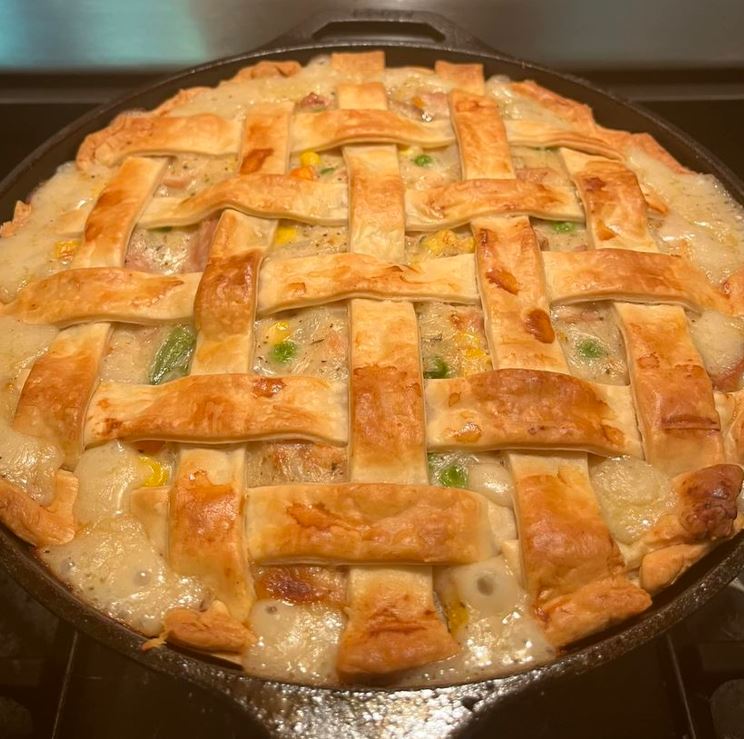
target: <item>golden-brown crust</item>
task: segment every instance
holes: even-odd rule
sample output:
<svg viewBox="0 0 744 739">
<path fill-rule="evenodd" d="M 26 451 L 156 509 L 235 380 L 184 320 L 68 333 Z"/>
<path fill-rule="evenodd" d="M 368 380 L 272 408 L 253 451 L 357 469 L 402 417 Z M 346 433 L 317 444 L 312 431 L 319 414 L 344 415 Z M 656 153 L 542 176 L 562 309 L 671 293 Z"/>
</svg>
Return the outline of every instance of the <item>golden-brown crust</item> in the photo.
<svg viewBox="0 0 744 739">
<path fill-rule="evenodd" d="M 261 599 L 276 599 L 296 605 L 322 604 L 334 608 L 343 608 L 346 603 L 346 572 L 340 568 L 300 565 L 291 565 L 287 566 L 256 566 L 252 567 L 256 598 Z"/>
<path fill-rule="evenodd" d="M 345 563 L 465 563 L 479 560 L 490 555 L 491 547 L 485 514 L 485 501 L 479 496 L 464 490 L 423 485 L 355 483 L 289 484 L 252 488 L 247 492 L 246 539 L 250 559 L 264 563 L 316 563 L 322 561 Z"/>
<path fill-rule="evenodd" d="M 505 121 L 505 126 L 508 138 L 512 145 L 537 148 L 547 148 L 564 147 L 575 150 L 611 158 L 622 156 L 614 147 L 601 137 L 565 128 L 561 126 L 554 126 L 541 120 L 515 119 Z"/>
<path fill-rule="evenodd" d="M 441 78 L 452 85 L 457 89 L 473 95 L 483 96 L 485 88 L 483 65 L 478 63 L 468 64 L 460 64 L 452 63 L 442 60 L 436 60 L 434 68 L 436 74 Z"/>
<path fill-rule="evenodd" d="M 13 236 L 23 227 L 30 217 L 32 210 L 32 206 L 22 201 L 16 201 L 12 219 L 1 224 L 0 227 L 0 238 L 7 238 Z"/>
<path fill-rule="evenodd" d="M 289 153 L 289 133 L 292 107 L 291 103 L 253 106 L 247 114 L 244 122 L 239 171 L 240 174 L 250 174 L 260 172 L 267 174 L 280 174 L 285 172 Z"/>
<path fill-rule="evenodd" d="M 608 299 L 645 303 L 677 303 L 696 310 L 707 309 L 730 312 L 729 302 L 724 294 L 711 284 L 704 273 L 685 258 L 672 255 L 614 248 L 576 252 L 546 252 L 542 255 L 551 303 L 572 303 Z"/>
<path fill-rule="evenodd" d="M 711 380 L 689 335 L 684 309 L 674 306 L 642 306 L 625 303 L 616 305 L 627 352 L 630 377 L 646 459 L 670 475 L 719 463 L 725 460 L 718 414 L 716 410 Z"/>
<path fill-rule="evenodd" d="M 354 297 L 386 299 L 437 300 L 460 303 L 476 303 L 478 295 L 474 276 L 473 255 L 465 254 L 425 261 L 412 266 L 388 262 L 368 254 L 341 253 L 334 254 L 271 260 L 261 270 L 258 295 L 258 312 L 264 315 L 287 309 L 327 303 Z"/>
<path fill-rule="evenodd" d="M 404 262 L 405 228 L 404 197 L 404 186 L 399 171 L 396 147 L 384 146 L 346 146 L 343 151 L 348 174 L 350 192 L 349 237 L 351 251 L 372 255 L 391 262 Z"/>
<path fill-rule="evenodd" d="M 278 77 L 291 77 L 301 71 L 302 65 L 293 60 L 263 60 L 252 65 L 247 66 L 241 69 L 230 81 L 238 81 Z"/>
<path fill-rule="evenodd" d="M 228 613 L 224 606 L 216 600 L 206 611 L 200 612 L 185 608 L 174 608 L 165 613 L 163 637 L 170 643 L 187 648 L 208 652 L 241 653 L 244 649 L 252 644 L 255 638 L 247 627 Z"/>
<path fill-rule="evenodd" d="M 738 512 L 737 499 L 744 481 L 744 472 L 740 466 L 729 464 L 720 464 L 694 471 L 675 479 L 674 486 L 678 501 L 678 514 L 681 525 L 689 535 L 696 540 L 703 538 L 712 540 L 729 537 L 733 532 L 733 524 Z"/>
<path fill-rule="evenodd" d="M 463 170 L 463 179 L 497 178 L 510 178 L 514 176 L 509 147 L 504 126 L 496 103 L 492 98 L 470 94 L 458 89 L 450 92 L 449 101 L 451 115 L 458 143 Z"/>
<path fill-rule="evenodd" d="M 388 570 L 385 580 L 375 579 L 374 570 L 357 569 L 350 574 L 351 605 L 347 610 L 349 621 L 340 642 L 337 663 L 337 670 L 342 679 L 354 681 L 363 678 L 392 678 L 397 671 L 448 658 L 459 651 L 458 645 L 437 615 L 432 596 L 429 573 L 421 570 Z"/>
<path fill-rule="evenodd" d="M 77 495 L 78 479 L 70 472 L 59 470 L 56 474 L 54 498 L 49 505 L 43 506 L 36 502 L 21 488 L 0 477 L 0 521 L 17 536 L 36 547 L 59 545 L 69 542 L 75 535 L 75 520 L 73 514 L 73 506 Z"/>
<path fill-rule="evenodd" d="M 563 646 L 636 615 L 647 609 L 651 604 L 651 599 L 647 592 L 630 582 L 625 576 L 617 575 L 606 579 L 590 582 L 573 592 L 559 597 L 537 609 L 538 618 L 542 621 L 546 635 L 552 644 L 557 647 Z"/>
<path fill-rule="evenodd" d="M 744 479 L 744 470 L 737 464 L 718 464 L 679 475 L 673 479 L 673 489 L 676 501 L 674 509 L 660 518 L 654 526 L 644 537 L 646 547 L 655 548 L 683 543 L 694 544 L 704 541 L 711 542 L 732 536 L 738 512 L 737 501 Z"/>
<path fill-rule="evenodd" d="M 427 483 L 426 447 L 422 382 L 419 355 L 417 319 L 412 305 L 356 300 L 351 303 L 350 451 L 352 479 L 367 482 Z"/>
<path fill-rule="evenodd" d="M 595 248 L 622 248 L 640 251 L 659 251 L 649 230 L 646 209 L 646 202 L 635 174 L 622 163 L 584 155 L 562 148 L 561 155 L 584 203 L 589 232 Z"/>
<path fill-rule="evenodd" d="M 494 349 L 494 361 L 497 367 L 536 369 L 566 372 L 566 363 L 549 321 L 549 306 L 546 300 L 541 255 L 534 232 L 527 217 L 480 219 L 472 223 L 476 246 L 476 256 L 479 287 L 483 304 L 486 327 L 491 345 Z M 544 331 L 534 331 L 534 316 L 543 316 Z"/>
<path fill-rule="evenodd" d="M 342 53 L 336 52 L 331 54 L 331 65 L 333 69 L 342 73 L 350 74 L 371 75 L 383 73 L 385 66 L 385 53 L 381 50 L 374 50 L 366 52 L 354 52 Z"/>
<path fill-rule="evenodd" d="M 724 282 L 722 287 L 723 291 L 728 297 L 732 312 L 736 315 L 744 316 L 744 268 L 741 268 L 729 276 Z"/>
<path fill-rule="evenodd" d="M 725 431 L 725 442 L 727 457 L 727 461 L 744 465 L 744 390 L 722 395 L 721 399 L 725 408 L 727 419 Z"/>
<path fill-rule="evenodd" d="M 257 275 L 265 251 L 261 248 L 256 248 L 241 254 L 225 257 L 210 257 L 198 287 L 194 304 L 194 325 L 205 339 L 218 340 L 234 334 L 244 334 L 252 332 L 256 299 Z"/>
<path fill-rule="evenodd" d="M 711 550 L 712 545 L 708 543 L 687 544 L 683 543 L 662 548 L 645 555 L 641 563 L 639 573 L 641 587 L 653 594 L 670 585 L 693 564 Z"/>
<path fill-rule="evenodd" d="M 204 470 L 182 462 L 170 493 L 170 516 L 168 561 L 175 571 L 183 575 L 199 576 L 210 588 L 217 598 L 226 604 L 232 616 L 242 622 L 248 618 L 252 601 L 246 578 L 245 548 L 243 543 L 242 492 L 232 484 L 213 484 Z"/>
<path fill-rule="evenodd" d="M 108 340 L 110 329 L 109 324 L 89 324 L 84 326 L 70 328 L 59 334 L 46 353 L 35 362 L 21 391 L 13 423 L 15 430 L 52 441 L 63 450 L 67 464 L 72 468 L 82 450 L 81 438 L 84 419 L 90 398 L 98 378 L 102 354 Z"/>
<path fill-rule="evenodd" d="M 454 136 L 448 121 L 441 120 L 423 123 L 388 110 L 335 109 L 316 113 L 298 113 L 293 118 L 291 148 L 293 152 L 309 150 L 324 150 L 348 144 L 367 143 L 385 143 L 436 148 L 446 146 L 454 142 Z"/>
<path fill-rule="evenodd" d="M 94 395 L 86 418 L 85 439 L 87 445 L 114 439 L 157 439 L 214 444 L 271 438 L 302 438 L 343 444 L 347 437 L 347 411 L 345 401 L 345 388 L 342 384 L 310 376 L 263 377 L 240 374 L 215 374 L 198 376 L 189 376 L 160 385 L 134 385 L 109 382 L 102 383 Z"/>
<path fill-rule="evenodd" d="M 207 187 L 190 197 L 184 199 L 172 198 L 157 198 L 152 201 L 140 220 L 140 225 L 150 227 L 188 225 L 201 221 L 212 213 L 229 207 L 250 215 L 273 218 L 287 218 L 304 222 L 334 226 L 344 224 L 347 214 L 347 201 L 346 186 L 339 184 L 327 184 L 279 174 L 259 174 L 236 176 Z"/>
<path fill-rule="evenodd" d="M 342 83 L 337 86 L 336 92 L 338 107 L 342 109 L 387 110 L 387 92 L 384 86 L 379 82 L 366 82 L 361 84 L 347 83 Z"/>
<path fill-rule="evenodd" d="M 533 472 L 529 472 L 529 461 L 522 456 L 517 465 L 518 476 L 515 481 L 517 492 L 517 517 L 522 550 L 522 561 L 528 593 L 540 604 L 574 591 L 588 583 L 618 573 L 623 567 L 622 557 L 601 515 L 582 464 L 556 460 L 553 465 L 535 461 Z"/>
<path fill-rule="evenodd" d="M 482 216 L 495 215 L 529 215 L 547 219 L 577 221 L 583 220 L 583 213 L 571 189 L 550 187 L 529 181 L 509 179 L 500 180 L 488 179 L 463 181 L 424 190 L 408 190 L 405 195 L 407 223 L 408 230 L 428 231 L 457 226 Z"/>
<path fill-rule="evenodd" d="M 166 160 L 140 157 L 128 157 L 101 192 L 86 221 L 83 240 L 73 259 L 72 267 L 121 266 L 131 233 L 135 223 L 155 189 L 165 166 Z"/>
<path fill-rule="evenodd" d="M 579 150 L 611 157 L 621 156 L 629 157 L 633 147 L 639 148 L 647 154 L 677 173 L 690 173 L 681 165 L 648 133 L 632 133 L 606 128 L 595 123 L 591 107 L 560 95 L 539 85 L 531 80 L 509 83 L 511 91 L 528 98 L 535 102 L 563 121 L 563 126 L 552 127 L 539 121 L 528 121 L 535 125 L 532 141 L 526 145 L 541 146 L 565 146 Z M 560 141 L 559 136 L 562 130 L 567 137 Z M 555 135 L 551 137 L 546 135 L 547 130 L 552 130 Z M 537 134 L 541 126 L 544 129 L 541 136 Z M 521 121 L 515 121 L 518 127 Z M 518 144 L 516 139 L 512 142 Z"/>
<path fill-rule="evenodd" d="M 95 162 L 108 166 L 114 165 L 130 154 L 165 155 L 191 153 L 218 156 L 237 153 L 239 147 L 241 127 L 239 123 L 208 113 L 194 115 L 173 117 L 145 115 L 120 115 L 107 127 L 87 136 L 79 148 L 76 161 L 79 168 L 85 169 Z"/>
<path fill-rule="evenodd" d="M 550 449 L 585 450 L 602 455 L 627 454 L 640 457 L 640 448 L 628 391 L 626 387 L 593 384 L 562 373 L 524 369 L 501 369 L 465 377 L 428 381 L 425 392 L 427 411 L 427 435 L 429 446 L 436 449 L 460 448 L 483 449 Z"/>
<path fill-rule="evenodd" d="M 14 316 L 27 323 L 40 324 L 53 324 L 63 327 L 77 323 L 101 320 L 140 324 L 149 324 L 187 319 L 192 315 L 194 298 L 201 275 L 196 272 L 170 276 L 111 267 L 67 269 L 32 283 L 20 291 L 15 300 L 3 307 L 0 313 Z"/>
</svg>

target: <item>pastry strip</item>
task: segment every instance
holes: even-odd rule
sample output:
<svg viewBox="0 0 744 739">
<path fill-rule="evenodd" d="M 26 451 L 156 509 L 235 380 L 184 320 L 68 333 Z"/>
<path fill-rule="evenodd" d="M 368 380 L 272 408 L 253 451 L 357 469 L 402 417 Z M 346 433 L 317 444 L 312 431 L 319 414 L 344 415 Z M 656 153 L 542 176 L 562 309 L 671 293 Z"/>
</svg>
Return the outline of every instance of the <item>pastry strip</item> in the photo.
<svg viewBox="0 0 744 739">
<path fill-rule="evenodd" d="M 91 321 L 108 321 L 147 325 L 190 318 L 193 312 L 194 297 L 201 277 L 201 273 L 189 273 L 170 276 L 117 268 L 96 267 L 66 270 L 32 283 L 21 291 L 15 300 L 3 307 L 1 314 L 14 316 L 28 323 L 64 326 Z"/>
<path fill-rule="evenodd" d="M 729 305 L 725 295 L 711 285 L 704 273 L 684 258 L 671 255 L 612 248 L 579 252 L 546 252 L 542 254 L 550 302 L 565 304 L 607 299 L 641 303 L 676 303 L 695 310 L 711 309 L 729 313 Z"/>
<path fill-rule="evenodd" d="M 434 449 L 552 449 L 583 450 L 602 455 L 628 454 L 641 457 L 641 449 L 632 409 L 630 389 L 624 386 L 593 384 L 563 373 L 523 369 L 500 369 L 465 377 L 429 381 L 426 386 L 427 436 L 429 446 Z"/>
<path fill-rule="evenodd" d="M 126 114 L 118 116 L 107 128 L 87 136 L 77 154 L 77 164 L 84 168 L 95 162 L 108 166 L 116 165 L 127 156 L 136 154 L 159 155 L 169 155 L 189 153 L 213 156 L 221 156 L 237 153 L 240 141 L 241 127 L 240 122 L 226 119 L 210 113 L 178 117 Z"/>
<path fill-rule="evenodd" d="M 476 303 L 478 298 L 474 274 L 473 255 L 467 254 L 426 261 L 414 266 L 395 264 L 367 254 L 343 253 L 336 254 L 272 260 L 262 269 L 258 297 L 258 309 L 260 314 L 268 314 L 286 309 L 328 303 L 353 297 L 364 297 L 380 299 L 437 300 L 459 303 Z"/>
<path fill-rule="evenodd" d="M 184 226 L 199 222 L 214 212 L 230 207 L 249 215 L 275 219 L 284 218 L 321 225 L 337 226 L 345 223 L 347 212 L 347 194 L 345 185 L 316 182 L 281 174 L 255 174 L 236 176 L 212 185 L 185 199 L 166 197 L 154 199 L 139 221 L 139 225 L 150 228 L 165 226 Z"/>
<path fill-rule="evenodd" d="M 417 484 L 351 482 L 335 484 L 292 484 L 255 488 L 248 490 L 246 542 L 251 559 L 263 563 L 343 563 L 446 564 L 471 562 L 486 558 L 491 554 L 485 502 L 481 496 L 464 490 Z"/>
<path fill-rule="evenodd" d="M 371 255 L 388 262 L 399 263 L 404 261 L 405 225 L 404 206 L 404 187 L 399 172 L 397 151 L 394 146 L 346 146 L 343 151 L 351 190 L 350 194 L 349 241 L 355 245 L 353 251 L 357 254 Z"/>
<path fill-rule="evenodd" d="M 671 475 L 719 463 L 724 461 L 723 441 L 710 378 L 690 337 L 686 316 L 681 308 L 673 306 L 642 306 L 620 302 L 615 306 L 621 321 L 621 329 L 628 354 L 630 375 L 645 455 L 649 462 Z"/>
<path fill-rule="evenodd" d="M 407 229 L 417 231 L 430 231 L 462 225 L 478 217 L 492 215 L 530 215 L 545 219 L 582 222 L 585 217 L 571 189 L 550 187 L 532 182 L 513 179 L 477 179 L 464 181 L 423 190 L 407 190 L 405 196 Z"/>
<path fill-rule="evenodd" d="M 289 132 L 293 103 L 278 103 L 276 104 L 264 104 L 251 107 L 245 117 L 240 155 L 239 174 L 244 175 L 262 172 L 266 174 L 283 174 L 287 168 Z"/>
<path fill-rule="evenodd" d="M 484 95 L 485 88 L 485 84 L 482 64 L 466 64 L 452 63 L 442 60 L 435 61 L 435 73 L 442 79 L 451 84 L 456 88 L 472 95 Z"/>
<path fill-rule="evenodd" d="M 292 152 L 299 152 L 309 150 L 319 151 L 334 148 L 348 144 L 367 143 L 388 143 L 429 148 L 439 148 L 454 143 L 454 136 L 448 120 L 438 120 L 427 123 L 419 122 L 388 110 L 353 110 L 341 109 L 312 113 L 299 113 L 294 116 L 292 128 Z"/>
<path fill-rule="evenodd" d="M 437 397 L 437 408 L 446 416 L 456 404 L 472 402 L 474 412 L 482 414 L 494 400 L 494 416 L 485 419 L 488 430 L 513 428 L 531 417 L 534 421 L 523 428 L 525 439 L 547 433 L 558 438 L 569 432 L 571 416 L 577 423 L 573 430 L 591 434 L 603 444 L 611 437 L 618 443 L 631 443 L 638 453 L 637 433 L 626 389 L 622 387 L 615 406 L 602 397 L 608 386 L 578 389 L 577 380 L 567 374 L 567 366 L 550 321 L 542 271 L 541 254 L 528 218 L 483 218 L 472 223 L 476 246 L 477 269 L 487 331 L 495 372 L 455 380 L 463 388 L 447 387 L 448 380 L 428 382 L 426 399 Z M 590 484 L 586 458 L 584 454 L 536 453 L 527 454 L 509 451 L 507 456 L 515 483 L 514 502 L 519 534 L 524 583 L 533 606 L 549 640 L 559 647 L 649 607 L 650 598 L 622 575 L 622 558 L 602 518 Z M 505 390 L 514 381 L 515 390 L 522 381 L 532 384 L 530 402 L 522 404 L 514 419 L 507 416 L 516 409 L 502 392 L 500 378 L 506 379 Z M 498 111 L 486 105 L 472 108 L 470 125 L 478 127 L 478 118 L 483 118 L 482 126 L 495 130 Z M 473 443 L 481 427 L 465 413 L 458 431 Z M 577 390 L 582 397 L 584 390 L 599 403 L 567 400 Z M 465 148 L 461 155 L 479 164 L 478 152 Z M 509 167 L 494 156 L 491 166 L 501 173 Z M 544 391 L 550 386 L 557 392 L 552 403 Z M 607 424 L 601 419 L 608 411 L 617 417 Z M 582 525 L 578 528 L 570 513 L 579 512 Z M 456 129 L 462 112 L 452 109 Z M 504 403 L 505 417 L 496 409 Z M 463 169 L 468 172 L 469 162 L 464 158 Z M 437 417 L 429 414 L 430 427 Z"/>
<path fill-rule="evenodd" d="M 241 624 L 248 620 L 255 597 L 247 561 L 244 533 L 245 448 L 239 447 L 228 451 L 211 448 L 188 447 L 181 449 L 174 484 L 170 490 L 169 521 L 169 562 L 178 573 L 200 576 L 213 592 L 216 599 L 225 605 L 230 617 Z M 273 239 L 276 222 L 267 223 L 228 209 L 221 216 L 211 244 L 208 261 L 197 293 L 194 316 L 198 344 L 191 364 L 191 378 L 230 372 L 246 377 L 252 366 L 253 340 L 258 274 L 265 251 Z M 285 171 L 288 159 L 289 121 L 290 104 L 253 108 L 246 117 L 241 170 L 274 174 Z"/>
<path fill-rule="evenodd" d="M 377 50 L 362 52 L 352 52 L 342 53 L 336 52 L 331 54 L 331 67 L 335 70 L 347 75 L 376 76 L 381 75 L 385 68 L 385 56 L 384 51 Z M 368 107 L 360 105 L 349 105 L 343 107 Z"/>
<path fill-rule="evenodd" d="M 85 425 L 85 446 L 117 438 L 126 440 L 153 439 L 210 444 L 222 444 L 261 439 L 284 438 L 323 441 L 334 444 L 344 444 L 348 438 L 345 384 L 310 376 L 260 377 L 243 374 L 213 374 L 187 377 L 160 385 L 135 385 L 110 382 L 102 383 L 92 398 Z"/>
<path fill-rule="evenodd" d="M 377 510 L 387 510 L 415 489 L 422 493 L 410 500 L 442 502 L 437 490 L 428 487 L 422 382 L 417 321 L 412 304 L 353 299 L 350 303 L 350 463 L 351 489 L 366 489 L 382 508 Z M 376 568 L 351 567 L 347 583 L 347 624 L 340 641 L 336 667 L 341 677 L 353 679 L 363 675 L 385 675 L 451 656 L 458 648 L 435 609 L 431 568 L 425 567 L 401 567 L 407 556 L 385 558 L 398 567 Z M 349 245 L 355 262 L 367 254 L 402 262 L 404 254 L 404 218 L 403 185 L 398 169 L 397 153 L 386 146 L 369 147 L 347 147 L 344 152 L 350 178 Z M 375 89 L 368 86 L 366 99 L 339 89 L 340 106 L 386 107 L 386 102 Z M 419 524 L 426 527 L 443 517 L 431 510 Z M 476 510 L 470 522 L 474 531 L 482 531 L 481 512 Z M 397 263 L 387 266 L 396 274 L 406 274 L 409 269 Z M 432 561 L 425 556 L 410 558 L 416 563 Z M 462 507 L 453 501 L 453 520 Z M 344 506 L 352 505 L 353 495 L 343 499 Z M 365 537 L 370 530 L 363 527 L 356 536 Z M 391 540 L 383 549 L 396 550 Z M 372 523 L 373 527 L 387 528 L 384 523 Z M 382 166 L 381 178 L 372 174 Z M 405 538 L 404 523 L 399 532 Z M 472 267 L 463 276 L 472 275 Z M 403 484 L 417 485 L 406 489 Z"/>
</svg>

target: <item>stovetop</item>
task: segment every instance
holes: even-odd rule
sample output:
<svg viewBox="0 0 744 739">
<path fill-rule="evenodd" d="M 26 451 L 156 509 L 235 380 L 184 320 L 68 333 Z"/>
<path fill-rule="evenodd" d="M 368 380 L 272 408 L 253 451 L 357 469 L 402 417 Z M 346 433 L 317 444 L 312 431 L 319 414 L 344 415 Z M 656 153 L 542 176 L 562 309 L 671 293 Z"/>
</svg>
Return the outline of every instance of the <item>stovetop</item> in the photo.
<svg viewBox="0 0 744 739">
<path fill-rule="evenodd" d="M 744 580 L 740 578 L 691 618 L 661 638 L 587 674 L 562 680 L 539 692 L 507 704 L 470 737 L 582 738 L 701 739 L 744 739 Z M 77 633 L 23 593 L 6 573 L 0 572 L 0 739 L 131 739 L 136 736 L 163 739 L 231 739 L 260 736 L 232 706 L 189 685 L 151 671 Z M 739 134 L 744 128 L 744 77 L 725 72 L 667 73 L 605 70 L 591 72 L 592 80 L 632 97 L 684 129 L 744 177 L 744 153 Z M 150 75 L 128 73 L 85 75 L 12 74 L 0 79 L 0 174 L 5 173 L 36 146 L 68 122 L 124 88 L 147 81 Z"/>
</svg>

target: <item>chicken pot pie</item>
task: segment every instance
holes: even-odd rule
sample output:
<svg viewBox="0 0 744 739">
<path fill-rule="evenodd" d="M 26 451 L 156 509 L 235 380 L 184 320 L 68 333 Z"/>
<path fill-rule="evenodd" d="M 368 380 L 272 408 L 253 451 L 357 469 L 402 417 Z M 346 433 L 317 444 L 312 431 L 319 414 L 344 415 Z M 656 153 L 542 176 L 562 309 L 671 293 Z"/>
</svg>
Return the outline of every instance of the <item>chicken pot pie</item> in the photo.
<svg viewBox="0 0 744 739">
<path fill-rule="evenodd" d="M 387 68 L 382 52 L 321 56 L 309 64 L 262 61 L 213 88 L 186 89 L 153 111 L 126 113 L 84 140 L 77 156 L 17 207 L 0 240 L 1 344 L 0 518 L 80 597 L 141 633 L 145 649 L 172 644 L 221 656 L 260 676 L 310 683 L 437 683 L 503 674 L 545 661 L 578 640 L 645 611 L 653 595 L 743 525 L 739 507 L 744 457 L 744 214 L 714 178 L 686 170 L 649 136 L 603 128 L 588 108 L 530 82 L 485 77 L 480 65 L 439 62 L 433 68 Z"/>
</svg>

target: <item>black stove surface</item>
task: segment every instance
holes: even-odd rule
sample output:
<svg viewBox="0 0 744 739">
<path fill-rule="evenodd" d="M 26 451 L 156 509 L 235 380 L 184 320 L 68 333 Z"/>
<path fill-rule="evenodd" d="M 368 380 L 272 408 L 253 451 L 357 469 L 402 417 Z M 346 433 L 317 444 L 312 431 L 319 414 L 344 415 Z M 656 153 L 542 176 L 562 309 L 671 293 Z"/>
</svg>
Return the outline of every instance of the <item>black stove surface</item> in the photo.
<svg viewBox="0 0 744 739">
<path fill-rule="evenodd" d="M 543 691 L 508 703 L 471 737 L 579 738 L 720 739 L 744 738 L 744 584 L 738 579 L 700 612 L 662 638 L 588 674 L 563 680 Z M 24 594 L 5 573 L 0 575 L 0 739 L 130 739 L 141 736 L 162 739 L 229 739 L 260 736 L 231 706 L 184 683 L 150 671 L 78 634 Z M 706 76 L 692 86 L 679 79 L 651 84 L 652 73 L 614 74 L 597 73 L 593 80 L 634 97 L 684 129 L 744 177 L 744 151 L 739 136 L 744 127 L 744 93 Z M 143 76 L 110 78 L 80 91 L 80 77 L 54 78 L 53 88 L 42 79 L 6 75 L 0 86 L 0 172 L 5 173 L 36 146 L 68 122 L 129 84 L 145 82 Z"/>
</svg>

